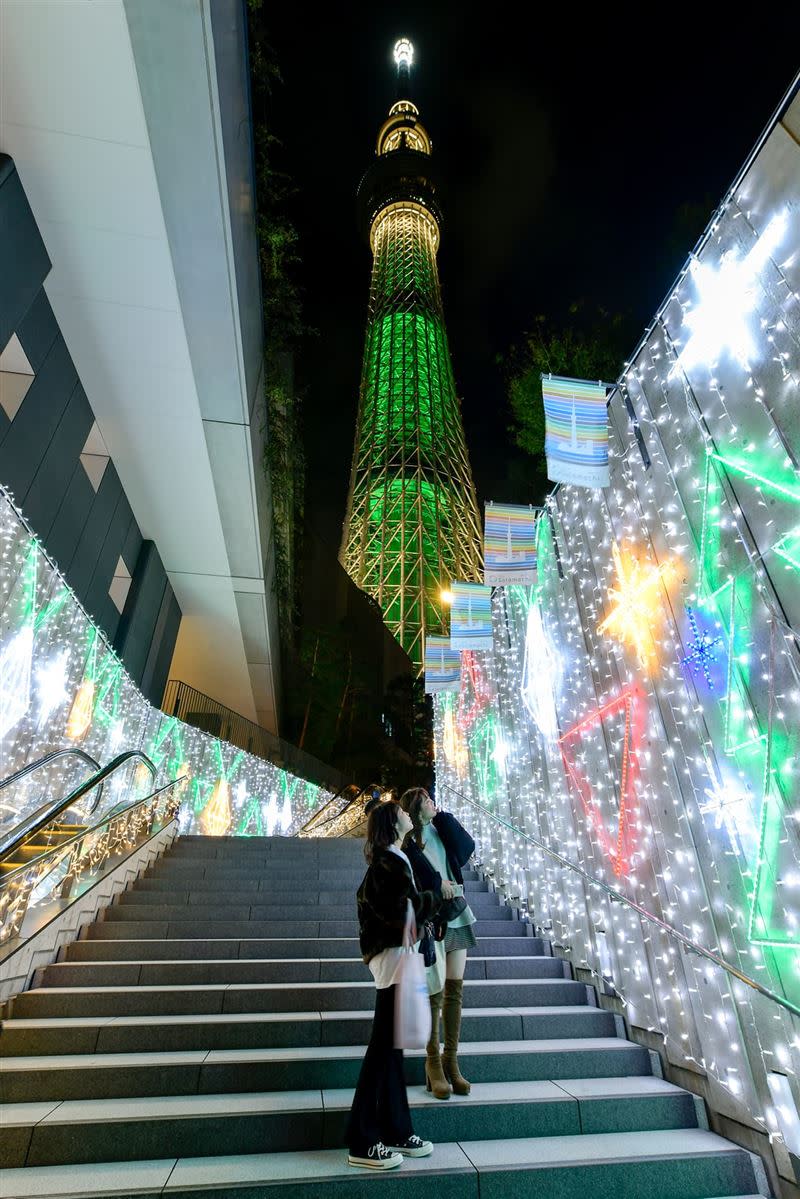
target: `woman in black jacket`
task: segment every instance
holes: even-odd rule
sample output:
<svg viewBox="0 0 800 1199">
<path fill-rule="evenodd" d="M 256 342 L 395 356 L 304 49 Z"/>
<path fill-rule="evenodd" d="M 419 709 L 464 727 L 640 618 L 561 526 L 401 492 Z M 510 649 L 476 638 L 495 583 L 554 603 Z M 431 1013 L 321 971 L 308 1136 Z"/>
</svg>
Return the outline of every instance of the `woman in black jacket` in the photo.
<svg viewBox="0 0 800 1199">
<path fill-rule="evenodd" d="M 471 1086 L 461 1073 L 457 1059 L 463 1000 L 463 983 L 468 949 L 476 945 L 474 930 L 475 916 L 465 903 L 460 912 L 448 921 L 442 944 L 437 947 L 437 963 L 427 971 L 433 1028 L 426 1053 L 426 1081 L 428 1090 L 438 1099 L 448 1099 L 452 1090 L 458 1095 L 469 1094 Z M 475 841 L 451 813 L 437 812 L 435 803 L 424 788 L 412 788 L 402 795 L 400 803 L 413 822 L 413 832 L 407 837 L 404 847 L 412 865 L 417 886 L 422 890 L 431 890 L 446 903 L 463 896 L 462 868 L 474 852 Z M 440 1056 L 439 1018 L 441 1013 L 444 1034 L 444 1053 Z"/>
<path fill-rule="evenodd" d="M 365 963 L 369 966 L 377 985 L 374 1022 L 370 1040 L 362 1065 L 348 1123 L 349 1164 L 387 1170 L 401 1164 L 403 1156 L 422 1157 L 432 1153 L 433 1145 L 413 1134 L 404 1078 L 402 1050 L 394 1048 L 395 977 L 403 951 L 404 938 L 409 927 L 412 944 L 416 939 L 416 924 L 433 916 L 439 902 L 431 891 L 417 891 L 408 859 L 400 847 L 413 822 L 395 802 L 381 802 L 369 813 L 365 849 L 369 867 L 357 893 L 361 953 Z"/>
</svg>

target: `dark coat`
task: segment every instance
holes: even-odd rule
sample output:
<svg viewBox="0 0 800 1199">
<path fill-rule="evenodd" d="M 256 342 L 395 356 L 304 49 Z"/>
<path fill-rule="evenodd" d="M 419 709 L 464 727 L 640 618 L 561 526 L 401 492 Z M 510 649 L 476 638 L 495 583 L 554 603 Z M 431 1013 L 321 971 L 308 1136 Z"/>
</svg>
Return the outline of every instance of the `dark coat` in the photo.
<svg viewBox="0 0 800 1199">
<path fill-rule="evenodd" d="M 433 916 L 440 902 L 431 890 L 418 890 L 404 861 L 390 850 L 377 850 L 357 893 L 360 945 L 363 960 L 366 964 L 383 949 L 401 946 L 407 917 L 407 900 L 411 900 L 418 926 Z"/>
<path fill-rule="evenodd" d="M 457 884 L 463 884 L 462 868 L 473 854 L 475 847 L 475 841 L 452 814 L 444 812 L 437 812 L 433 819 L 433 823 L 444 846 L 453 879 Z M 411 862 L 417 887 L 421 890 L 430 890 L 440 897 L 442 881 L 441 875 L 433 867 L 413 837 L 409 837 L 404 849 Z"/>
</svg>

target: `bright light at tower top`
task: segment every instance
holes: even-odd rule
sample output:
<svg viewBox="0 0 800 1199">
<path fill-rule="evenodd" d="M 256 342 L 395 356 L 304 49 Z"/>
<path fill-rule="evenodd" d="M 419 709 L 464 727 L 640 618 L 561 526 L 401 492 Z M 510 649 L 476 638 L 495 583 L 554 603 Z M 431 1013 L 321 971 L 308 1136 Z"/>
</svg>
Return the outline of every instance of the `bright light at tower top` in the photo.
<svg viewBox="0 0 800 1199">
<path fill-rule="evenodd" d="M 399 68 L 404 63 L 409 69 L 413 62 L 414 49 L 412 43 L 406 38 L 401 38 L 396 42 L 393 53 L 394 60 Z"/>
</svg>

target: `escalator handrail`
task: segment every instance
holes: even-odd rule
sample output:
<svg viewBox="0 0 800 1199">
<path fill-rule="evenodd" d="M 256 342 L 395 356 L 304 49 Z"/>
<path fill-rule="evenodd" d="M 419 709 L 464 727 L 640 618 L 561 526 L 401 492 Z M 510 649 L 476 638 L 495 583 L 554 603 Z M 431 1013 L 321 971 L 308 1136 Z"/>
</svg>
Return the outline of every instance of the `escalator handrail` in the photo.
<svg viewBox="0 0 800 1199">
<path fill-rule="evenodd" d="M 147 755 L 138 750 L 128 750 L 118 755 L 77 787 L 67 796 L 55 802 L 43 816 L 25 821 L 15 829 L 9 841 L 0 846 L 0 864 L 11 856 L 25 839 L 35 835 L 50 823 L 118 769 L 137 757 L 148 770 L 154 784 L 157 774 L 156 767 Z M 95 802 L 91 810 L 92 813 L 97 806 Z"/>
<path fill-rule="evenodd" d="M 96 759 L 79 747 L 70 747 L 51 752 L 43 757 L 27 764 L 4 779 L 0 781 L 0 792 L 28 775 L 60 758 L 68 756 L 76 756 L 93 768 L 95 772 L 101 769 L 100 763 Z M 99 804 L 103 790 L 103 782 L 99 782 L 98 787 L 98 794 L 90 811 L 94 812 Z"/>
<path fill-rule="evenodd" d="M 0 878 L 0 890 L 4 889 L 25 873 L 57 853 L 62 853 L 67 849 L 103 827 L 111 821 L 151 801 L 156 797 L 176 786 L 188 776 L 182 775 L 150 793 L 150 794 L 120 809 L 111 809 L 94 825 L 82 828 L 66 841 L 50 847 L 37 857 L 19 866 Z"/>
<path fill-rule="evenodd" d="M 326 804 L 310 817 L 298 832 L 307 832 L 323 828 L 337 818 L 361 798 L 367 789 L 366 787 L 358 789 L 357 784 L 350 784 L 356 789 L 356 793 L 347 803 L 332 814 L 323 816 L 327 809 L 341 797 L 341 792 L 331 798 Z"/>
</svg>

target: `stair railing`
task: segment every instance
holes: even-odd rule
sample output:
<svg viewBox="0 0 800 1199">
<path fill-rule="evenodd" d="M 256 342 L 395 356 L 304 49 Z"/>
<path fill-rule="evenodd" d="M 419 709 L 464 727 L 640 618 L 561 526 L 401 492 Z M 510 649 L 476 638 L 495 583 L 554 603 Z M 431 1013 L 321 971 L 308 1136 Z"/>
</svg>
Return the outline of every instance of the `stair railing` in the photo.
<svg viewBox="0 0 800 1199">
<path fill-rule="evenodd" d="M 525 832 L 512 823 L 497 815 L 475 800 L 443 782 L 442 787 L 481 812 L 484 816 L 507 829 L 516 836 L 535 846 L 563 866 L 578 874 L 593 887 L 597 887 L 606 892 L 612 901 L 619 902 L 636 911 L 639 916 L 682 944 L 684 948 L 712 962 L 734 978 L 777 1004 L 795 1016 L 800 1018 L 800 1007 L 747 975 L 716 953 L 693 941 L 684 934 L 618 890 L 592 875 L 581 866 L 550 847 L 538 838 Z"/>
<path fill-rule="evenodd" d="M 75 804 L 95 787 L 102 786 L 105 779 L 133 759 L 139 759 L 142 764 L 150 773 L 152 784 L 156 781 L 157 769 L 149 758 L 140 750 L 128 750 L 118 755 L 107 764 L 81 783 L 68 795 L 50 805 L 45 805 L 21 822 L 11 833 L 8 839 L 0 845 L 0 865 L 14 854 L 24 840 L 35 835 Z M 90 810 L 90 814 L 96 810 L 97 804 L 96 800 Z"/>
<path fill-rule="evenodd" d="M 122 808 L 109 811 L 95 824 L 82 829 L 59 844 L 49 847 L 35 858 L 16 867 L 0 879 L 0 945 L 18 935 L 34 894 L 67 858 L 66 871 L 54 879 L 47 898 L 67 900 L 80 875 L 96 871 L 108 859 L 131 849 L 175 818 L 182 799 L 181 784 L 187 776 L 181 776 L 146 796 Z"/>
</svg>

